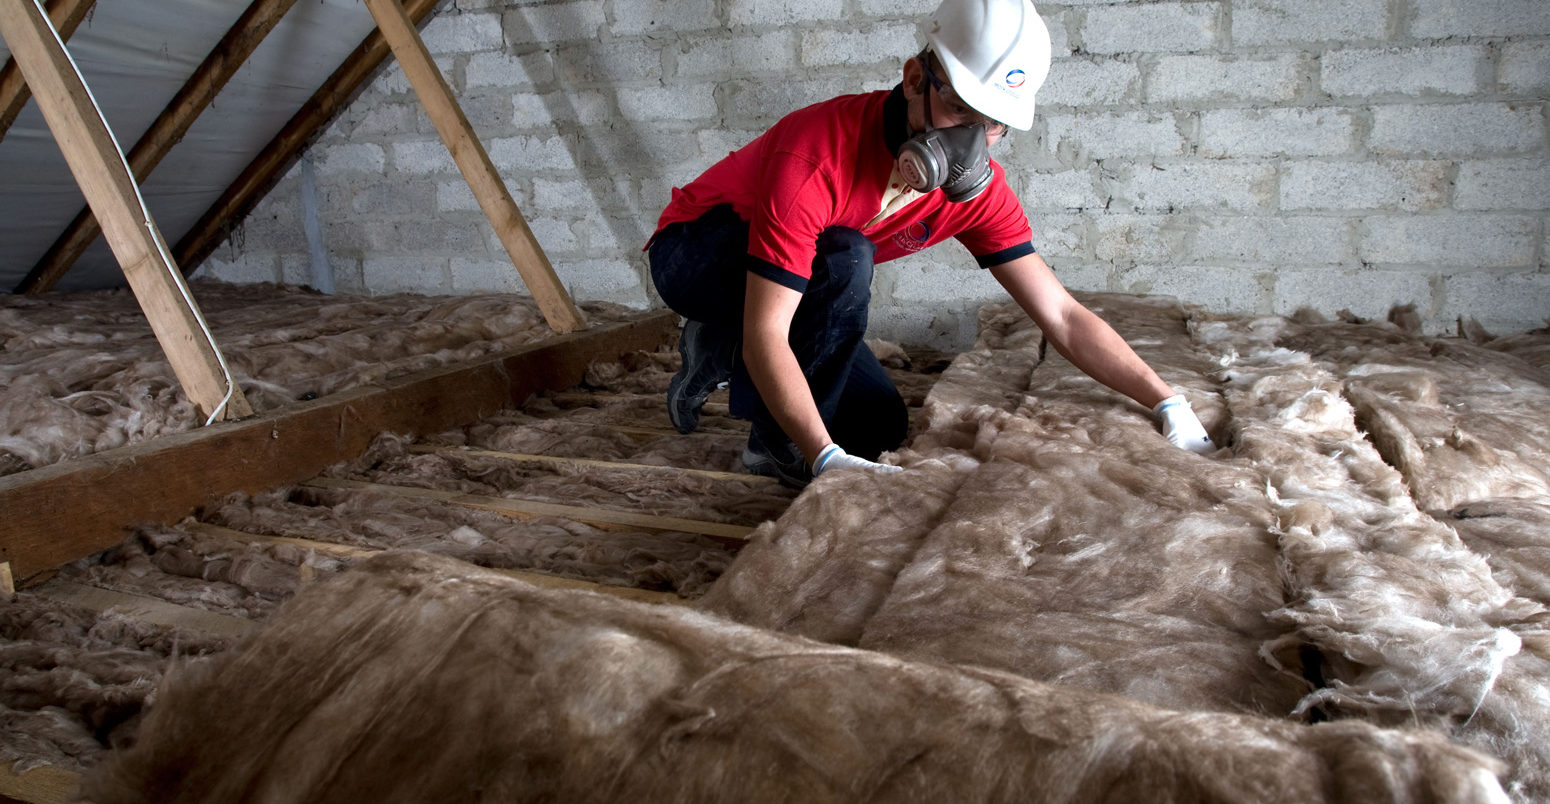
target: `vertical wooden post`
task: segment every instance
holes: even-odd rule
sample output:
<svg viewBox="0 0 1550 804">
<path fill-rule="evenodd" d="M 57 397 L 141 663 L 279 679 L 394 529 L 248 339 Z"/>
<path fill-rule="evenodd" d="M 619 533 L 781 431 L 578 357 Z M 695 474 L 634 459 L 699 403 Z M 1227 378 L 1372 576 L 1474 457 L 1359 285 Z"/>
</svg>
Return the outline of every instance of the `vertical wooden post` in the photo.
<svg viewBox="0 0 1550 804">
<path fill-rule="evenodd" d="M 551 328 L 562 334 L 586 327 L 585 321 L 560 281 L 477 137 L 399 0 L 366 0 L 366 5 L 440 135 Z"/>
<path fill-rule="evenodd" d="M 36 0 L 6 0 L 0 3 L 0 34 L 7 43 L 92 211 L 101 223 L 109 243 L 180 383 L 204 416 L 219 412 L 219 418 L 239 418 L 253 413 L 234 380 L 229 387 L 218 349 L 206 330 L 181 275 L 171 260 L 160 234 L 140 200 L 138 190 L 122 154 L 62 43 Z"/>
</svg>

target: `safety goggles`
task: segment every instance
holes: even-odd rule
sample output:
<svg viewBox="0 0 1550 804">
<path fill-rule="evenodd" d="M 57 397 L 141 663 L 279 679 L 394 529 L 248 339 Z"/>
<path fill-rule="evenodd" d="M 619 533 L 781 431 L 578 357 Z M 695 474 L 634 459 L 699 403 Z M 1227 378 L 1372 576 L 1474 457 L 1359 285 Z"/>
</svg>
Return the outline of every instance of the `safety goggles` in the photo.
<svg viewBox="0 0 1550 804">
<path fill-rule="evenodd" d="M 926 59 L 922 58 L 921 63 L 929 82 L 935 89 L 949 117 L 958 125 L 982 125 L 987 134 L 998 137 L 1007 134 L 1008 126 L 975 110 L 961 99 L 952 87 L 934 74 Z"/>
</svg>

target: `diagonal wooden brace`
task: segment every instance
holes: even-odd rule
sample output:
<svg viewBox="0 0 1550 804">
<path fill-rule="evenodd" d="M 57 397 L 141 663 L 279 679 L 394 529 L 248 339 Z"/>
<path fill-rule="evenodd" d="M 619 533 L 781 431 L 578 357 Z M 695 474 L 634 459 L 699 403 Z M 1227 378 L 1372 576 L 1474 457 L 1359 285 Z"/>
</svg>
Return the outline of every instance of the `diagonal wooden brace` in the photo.
<svg viewBox="0 0 1550 804">
<path fill-rule="evenodd" d="M 452 93 L 399 0 L 366 0 L 366 5 L 437 130 L 551 328 L 562 334 L 584 328 L 587 324 L 554 271 Z"/>
<path fill-rule="evenodd" d="M 239 388 L 227 378 L 218 349 L 203 322 L 179 270 L 173 264 L 157 228 L 141 202 L 136 185 L 123 156 L 83 81 L 42 8 L 33 0 L 0 1 L 0 34 L 7 44 L 92 211 L 100 221 L 109 244 L 181 385 L 204 417 L 219 413 L 218 418 L 240 418 L 253 413 Z"/>
</svg>

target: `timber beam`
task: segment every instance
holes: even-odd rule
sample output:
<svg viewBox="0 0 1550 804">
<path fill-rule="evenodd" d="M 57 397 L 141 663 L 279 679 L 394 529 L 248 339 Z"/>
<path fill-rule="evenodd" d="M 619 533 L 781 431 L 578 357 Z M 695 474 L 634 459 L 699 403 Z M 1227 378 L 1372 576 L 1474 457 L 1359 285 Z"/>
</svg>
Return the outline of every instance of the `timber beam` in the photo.
<svg viewBox="0 0 1550 804">
<path fill-rule="evenodd" d="M 550 468 L 571 469 L 594 469 L 665 475 L 677 475 L 750 485 L 780 485 L 775 478 L 748 473 L 674 467 L 662 465 L 521 453 L 471 448 L 463 446 L 449 447 L 426 444 L 412 444 L 407 448 L 414 454 L 434 454 L 452 460 L 462 457 L 483 458 L 521 463 L 539 464 Z"/>
<path fill-rule="evenodd" d="M 15 61 L 11 57 L 0 71 L 0 138 L 1 140 L 19 115 L 31 93 Z M 93 8 L 95 0 L 50 0 L 47 9 L 49 19 L 63 41 L 67 41 Z"/>
<path fill-rule="evenodd" d="M 429 370 L 390 380 L 378 387 L 359 388 L 256 417 L 172 435 L 0 478 L 0 561 L 9 562 L 18 581 L 116 545 L 138 523 L 172 524 L 232 492 L 253 493 L 310 479 L 330 465 L 359 456 L 380 432 L 426 434 L 473 422 L 526 400 L 534 392 L 567 388 L 580 382 L 590 362 L 667 344 L 677 330 L 678 315 L 662 310 L 630 321 L 561 336 L 476 363 Z"/>
<path fill-rule="evenodd" d="M 280 130 L 197 222 L 186 232 L 173 249 L 177 262 L 187 271 L 192 271 L 227 238 L 233 222 L 247 214 L 275 185 L 296 160 L 299 153 L 358 93 L 365 82 L 389 55 L 390 50 L 380 31 L 373 30 Z M 438 0 L 408 0 L 404 9 L 414 24 L 419 25 L 436 6 Z"/>
<path fill-rule="evenodd" d="M 586 323 L 527 224 L 486 151 L 465 116 L 400 0 L 366 0 L 366 5 L 428 115 L 550 327 L 560 334 L 584 328 Z"/>
<path fill-rule="evenodd" d="M 79 804 L 82 800 L 79 795 L 81 783 L 80 775 L 72 771 L 48 765 L 33 768 L 24 772 L 16 772 L 9 763 L 0 765 L 0 803 L 21 802 L 28 804 Z"/>
<path fill-rule="evenodd" d="M 230 373 L 176 266 L 172 264 L 157 226 L 139 193 L 138 187 L 101 113 L 48 17 L 35 2 L 0 3 L 0 34 L 10 48 L 67 163 L 89 205 L 101 223 L 108 242 L 182 388 L 204 416 L 214 419 L 243 417 L 253 413 Z"/>
<path fill-rule="evenodd" d="M 126 156 L 135 181 L 143 183 L 176 143 L 180 142 L 194 123 L 297 0 L 254 0 L 222 38 Z M 101 227 L 89 207 L 81 210 L 19 285 L 16 292 L 34 294 L 50 291 L 101 233 Z"/>
</svg>

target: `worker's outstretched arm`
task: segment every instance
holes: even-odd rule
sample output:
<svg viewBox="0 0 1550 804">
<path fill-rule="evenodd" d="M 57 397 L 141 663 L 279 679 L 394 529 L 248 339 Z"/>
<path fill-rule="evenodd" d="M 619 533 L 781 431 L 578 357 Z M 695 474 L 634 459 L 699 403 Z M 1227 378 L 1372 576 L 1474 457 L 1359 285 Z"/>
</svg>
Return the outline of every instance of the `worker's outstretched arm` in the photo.
<svg viewBox="0 0 1550 804">
<path fill-rule="evenodd" d="M 992 274 L 1041 329 L 1060 355 L 1101 383 L 1128 396 L 1154 412 L 1162 422 L 1165 434 L 1171 443 L 1198 452 L 1215 449 L 1187 403 L 1144 362 L 1113 328 L 1071 296 L 1039 254 L 1031 254 L 990 269 Z"/>
</svg>

